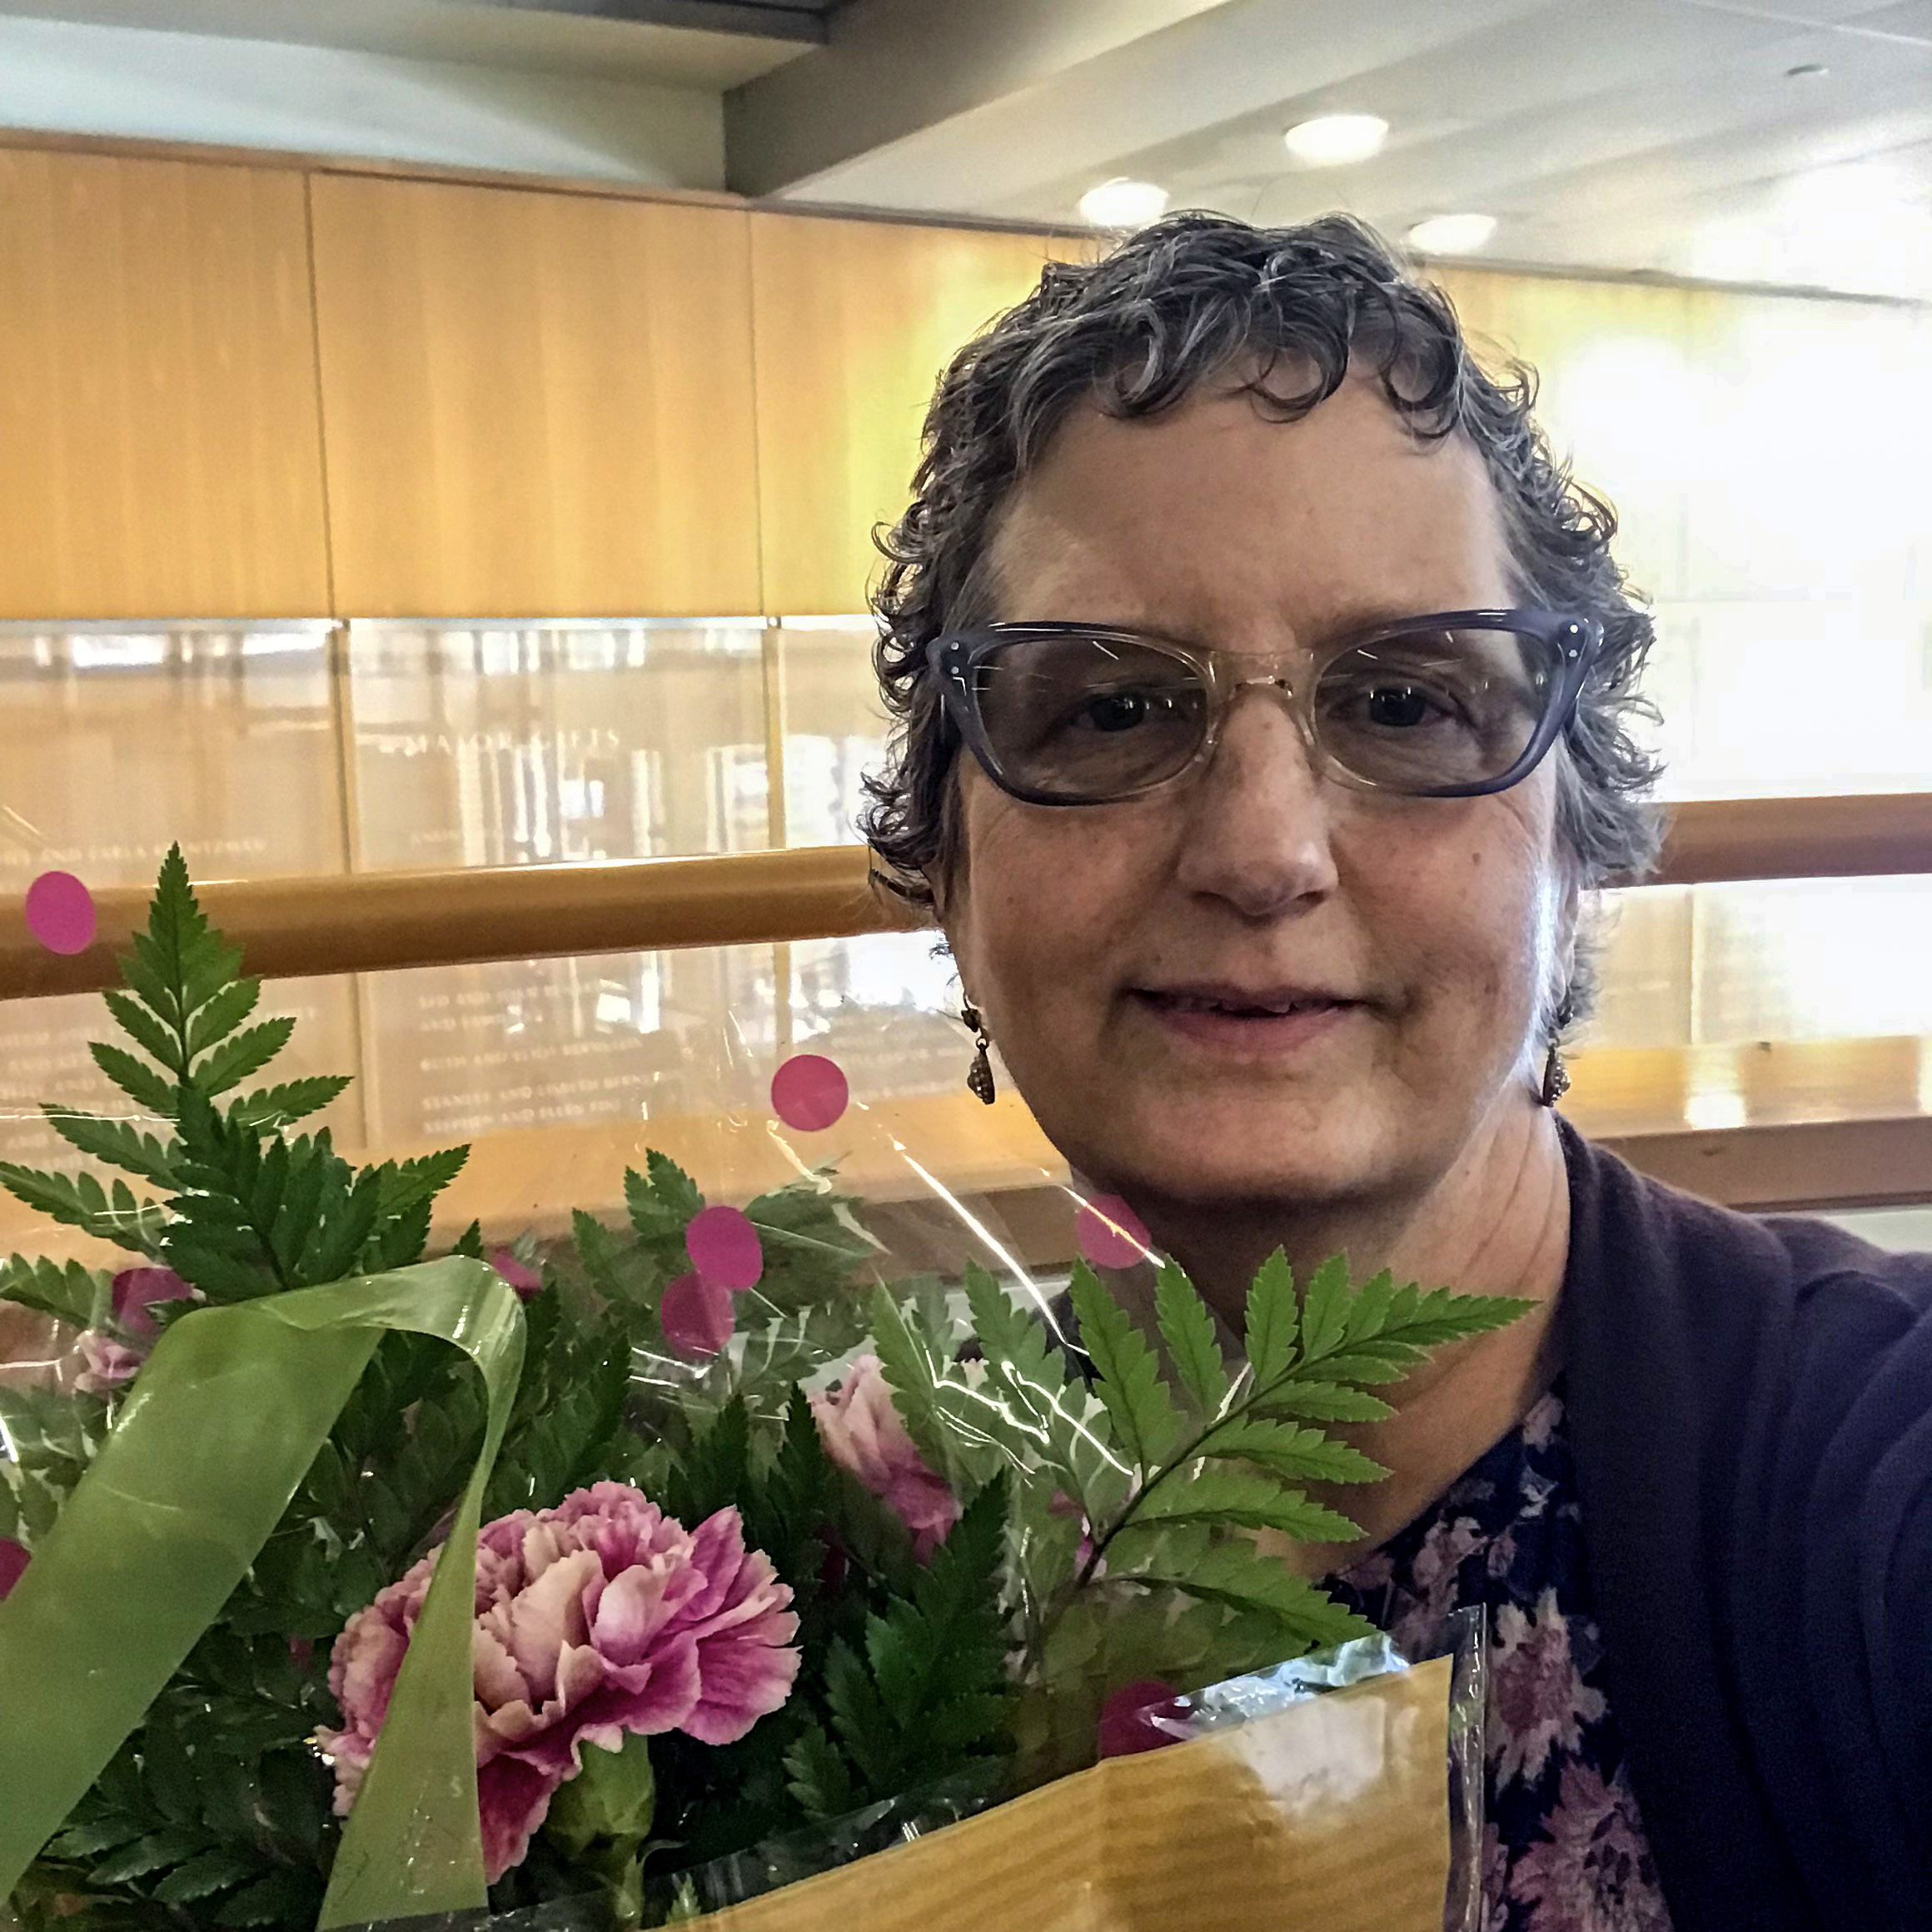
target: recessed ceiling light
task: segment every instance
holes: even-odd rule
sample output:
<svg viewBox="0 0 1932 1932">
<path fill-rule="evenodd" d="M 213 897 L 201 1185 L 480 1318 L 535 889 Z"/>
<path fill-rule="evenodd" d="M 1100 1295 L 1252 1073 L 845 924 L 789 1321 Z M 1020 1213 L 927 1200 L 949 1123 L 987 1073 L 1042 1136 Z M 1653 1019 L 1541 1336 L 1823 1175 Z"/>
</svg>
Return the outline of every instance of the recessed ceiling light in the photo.
<svg viewBox="0 0 1932 1932">
<path fill-rule="evenodd" d="M 1491 240 L 1498 224 L 1496 217 L 1482 213 L 1462 212 L 1441 215 L 1422 221 L 1409 229 L 1406 238 L 1411 246 L 1424 255 L 1457 256 L 1478 252 Z"/>
<path fill-rule="evenodd" d="M 1366 160 L 1381 151 L 1389 132 L 1388 123 L 1379 117 L 1363 113 L 1337 113 L 1315 117 L 1289 127 L 1283 135 L 1284 145 L 1296 159 L 1308 166 L 1339 165 Z"/>
<path fill-rule="evenodd" d="M 1166 212 L 1170 199 L 1168 191 L 1155 183 L 1124 177 L 1115 177 L 1094 187 L 1081 197 L 1078 205 L 1080 216 L 1095 227 L 1126 230 L 1137 229 L 1158 220 Z"/>
</svg>

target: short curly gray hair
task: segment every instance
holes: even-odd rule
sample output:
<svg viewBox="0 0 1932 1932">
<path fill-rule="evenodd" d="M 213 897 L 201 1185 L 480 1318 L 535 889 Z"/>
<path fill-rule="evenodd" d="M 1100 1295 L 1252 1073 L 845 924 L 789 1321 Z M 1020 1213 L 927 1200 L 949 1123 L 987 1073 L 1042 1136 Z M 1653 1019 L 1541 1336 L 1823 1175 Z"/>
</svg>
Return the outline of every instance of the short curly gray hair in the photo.
<svg viewBox="0 0 1932 1932">
<path fill-rule="evenodd" d="M 1035 291 L 960 351 L 943 377 L 928 416 L 911 506 L 879 543 L 889 562 L 874 604 L 883 626 L 874 659 L 885 704 L 896 721 L 885 769 L 868 782 L 865 835 L 910 896 L 929 905 L 959 860 L 957 765 L 960 746 L 927 665 L 926 647 L 936 635 L 984 618 L 988 555 L 1000 508 L 1073 410 L 1086 402 L 1123 419 L 1157 415 L 1213 379 L 1236 372 L 1258 408 L 1281 421 L 1301 419 L 1337 391 L 1352 362 L 1372 366 L 1389 403 L 1424 437 L 1462 434 L 1478 452 L 1496 488 L 1515 565 L 1527 600 L 1596 620 L 1606 644 L 1563 741 L 1559 780 L 1558 834 L 1579 885 L 1641 876 L 1655 859 L 1661 824 L 1645 800 L 1658 769 L 1631 728 L 1648 710 L 1635 690 L 1654 631 L 1610 552 L 1616 515 L 1555 459 L 1534 419 L 1535 372 L 1516 362 L 1491 375 L 1472 356 L 1447 296 L 1412 276 L 1372 230 L 1343 215 L 1280 229 L 1192 212 L 1151 226 L 1093 265 L 1050 264 Z"/>
</svg>

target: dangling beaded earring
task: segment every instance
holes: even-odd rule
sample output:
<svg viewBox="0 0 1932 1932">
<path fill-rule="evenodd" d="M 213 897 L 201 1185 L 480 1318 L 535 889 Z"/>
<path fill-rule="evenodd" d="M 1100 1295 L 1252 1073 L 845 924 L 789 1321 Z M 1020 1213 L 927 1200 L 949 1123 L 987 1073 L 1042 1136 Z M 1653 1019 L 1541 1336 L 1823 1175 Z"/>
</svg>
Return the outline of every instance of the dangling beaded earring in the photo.
<svg viewBox="0 0 1932 1932">
<path fill-rule="evenodd" d="M 1570 1089 L 1571 1081 L 1560 1049 L 1562 1035 L 1576 1017 L 1573 993 L 1567 988 L 1556 1013 L 1539 1094 L 1540 1103 L 1547 1108 L 1553 1108 Z"/>
<path fill-rule="evenodd" d="M 985 1105 L 993 1104 L 996 1096 L 996 1086 L 989 1057 L 990 1041 L 981 1015 L 969 1003 L 963 1007 L 960 1017 L 964 1024 L 974 1033 L 976 1051 L 965 1079 L 968 1090 Z"/>
</svg>

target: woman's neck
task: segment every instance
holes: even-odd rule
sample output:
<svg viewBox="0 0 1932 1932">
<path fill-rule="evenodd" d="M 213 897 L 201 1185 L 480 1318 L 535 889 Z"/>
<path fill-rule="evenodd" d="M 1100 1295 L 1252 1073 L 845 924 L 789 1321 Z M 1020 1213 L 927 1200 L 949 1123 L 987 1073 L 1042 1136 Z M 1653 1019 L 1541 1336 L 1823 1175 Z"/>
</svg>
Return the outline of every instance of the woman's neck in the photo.
<svg viewBox="0 0 1932 1932">
<path fill-rule="evenodd" d="M 1217 1313 L 1238 1334 L 1247 1288 L 1261 1262 L 1280 1247 L 1302 1279 L 1329 1255 L 1347 1253 L 1357 1282 L 1386 1267 L 1401 1281 L 1523 1298 L 1536 1307 L 1512 1326 L 1442 1351 L 1387 1395 L 1397 1412 L 1387 1421 L 1340 1432 L 1392 1471 L 1387 1483 L 1323 1496 L 1366 1531 L 1357 1551 L 1378 1546 L 1427 1508 L 1458 1475 L 1519 1421 L 1552 1380 L 1559 1366 L 1553 1317 L 1568 1257 L 1569 1193 L 1561 1138 L 1549 1111 L 1511 1097 L 1446 1175 L 1407 1198 L 1303 1209 L 1292 1203 L 1231 1215 L 1220 1207 L 1190 1212 L 1177 1203 L 1149 1204 L 1148 1222 L 1159 1242 L 1181 1262 Z M 1296 1550 L 1296 1566 L 1314 1574 L 1337 1566 L 1356 1551 Z"/>
</svg>

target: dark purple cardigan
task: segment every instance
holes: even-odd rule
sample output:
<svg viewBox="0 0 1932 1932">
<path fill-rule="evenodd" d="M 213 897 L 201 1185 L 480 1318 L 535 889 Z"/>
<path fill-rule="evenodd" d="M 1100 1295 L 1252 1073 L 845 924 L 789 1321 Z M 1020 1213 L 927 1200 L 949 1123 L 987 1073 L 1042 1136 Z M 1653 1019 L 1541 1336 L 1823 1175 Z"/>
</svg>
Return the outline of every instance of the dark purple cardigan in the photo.
<svg viewBox="0 0 1932 1932">
<path fill-rule="evenodd" d="M 1644 1178 L 1565 1128 L 1573 1225 L 1564 1297 L 1567 1397 L 1591 1579 L 1606 1641 L 1611 1696 L 1676 1932 L 1932 1931 L 1932 1257 L 1887 1254 L 1825 1224 L 1794 1217 L 1752 1218 L 1710 1206 Z"/>
</svg>

